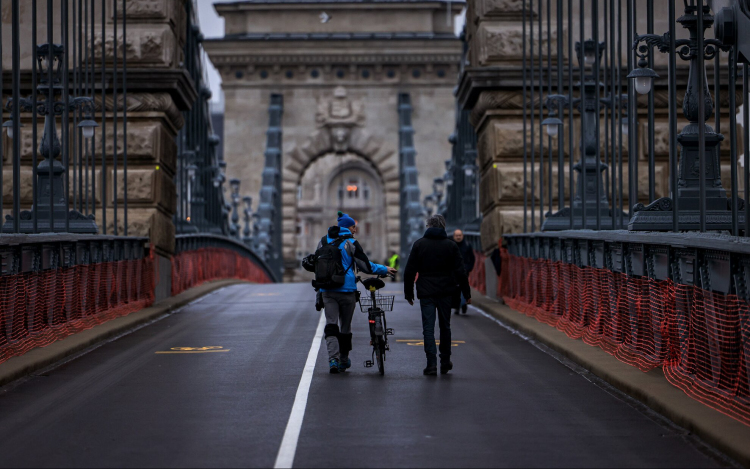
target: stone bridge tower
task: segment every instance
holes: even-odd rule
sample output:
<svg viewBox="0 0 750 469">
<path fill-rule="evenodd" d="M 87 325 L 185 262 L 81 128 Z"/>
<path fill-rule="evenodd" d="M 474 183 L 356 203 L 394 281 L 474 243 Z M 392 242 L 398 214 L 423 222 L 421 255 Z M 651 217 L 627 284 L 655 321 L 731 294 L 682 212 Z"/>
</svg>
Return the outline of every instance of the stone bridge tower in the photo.
<svg viewBox="0 0 750 469">
<path fill-rule="evenodd" d="M 300 257 L 314 250 L 325 229 L 334 223 L 337 209 L 343 209 L 359 219 L 361 243 L 376 263 L 399 249 L 399 216 L 398 93 L 409 92 L 413 106 L 413 123 L 421 194 L 430 193 L 433 179 L 441 176 L 452 151 L 448 139 L 454 127 L 455 100 L 453 94 L 462 47 L 454 32 L 454 19 L 465 3 L 430 0 L 330 0 L 323 2 L 304 0 L 249 0 L 214 5 L 226 22 L 226 37 L 206 40 L 204 45 L 222 77 L 225 96 L 225 122 L 224 149 L 228 178 L 240 178 L 243 192 L 258 200 L 268 124 L 268 106 L 271 94 L 283 94 L 282 148 L 283 250 L 286 282 L 305 278 L 297 267 Z"/>
</svg>

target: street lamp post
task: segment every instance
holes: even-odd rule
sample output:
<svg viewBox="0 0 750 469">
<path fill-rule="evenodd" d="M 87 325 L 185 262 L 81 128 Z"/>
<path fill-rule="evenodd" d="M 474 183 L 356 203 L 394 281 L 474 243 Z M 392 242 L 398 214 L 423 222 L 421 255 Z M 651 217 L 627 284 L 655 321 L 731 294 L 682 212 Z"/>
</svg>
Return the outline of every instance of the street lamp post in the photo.
<svg viewBox="0 0 750 469">
<path fill-rule="evenodd" d="M 246 244 L 250 243 L 251 239 L 251 233 L 250 222 L 252 214 L 252 197 L 250 196 L 243 197 L 244 207 L 243 213 L 244 215 L 244 222 L 245 224 L 243 232 L 243 240 Z"/>
<path fill-rule="evenodd" d="M 635 231 L 649 231 L 672 230 L 677 202 L 677 227 L 681 230 L 732 230 L 732 210 L 721 181 L 720 143 L 725 138 L 706 123 L 712 116 L 714 103 L 709 90 L 705 68 L 701 66 L 704 60 L 712 60 L 720 49 L 729 50 L 721 41 L 714 39 L 705 39 L 705 30 L 713 26 L 714 18 L 710 14 L 710 7 L 699 0 L 702 10 L 692 2 L 685 4 L 684 15 L 675 20 L 689 31 L 689 39 L 670 39 L 669 33 L 662 35 L 649 34 L 637 36 L 632 47 L 639 59 L 637 68 L 627 76 L 634 81 L 636 91 L 640 94 L 649 93 L 658 74 L 648 67 L 648 59 L 655 47 L 662 53 L 675 54 L 690 64 L 687 90 L 684 98 L 682 110 L 685 117 L 689 122 L 677 136 L 681 149 L 676 187 L 671 187 L 671 197 L 662 197 L 647 205 L 635 203 L 628 229 Z M 738 215 L 740 225 L 744 224 L 745 214 L 740 211 Z M 698 28 L 700 12 L 702 17 L 702 29 Z"/>
<path fill-rule="evenodd" d="M 603 178 L 607 165 L 601 161 L 597 135 L 597 123 L 602 109 L 608 106 L 619 106 L 614 98 L 600 98 L 598 109 L 596 95 L 600 93 L 601 83 L 597 83 L 593 74 L 584 75 L 583 82 L 577 85 L 582 89 L 584 99 L 561 95 L 551 95 L 547 97 L 546 107 L 554 112 L 542 122 L 549 136 L 556 137 L 563 122 L 555 113 L 559 103 L 566 107 L 571 101 L 581 115 L 583 132 L 581 136 L 581 158 L 572 168 L 578 173 L 575 196 L 571 207 L 565 207 L 554 213 L 548 214 L 542 227 L 543 231 L 556 231 L 572 229 L 609 229 L 613 226 L 619 228 L 620 218 L 619 210 L 610 208 Z M 575 44 L 577 60 L 587 68 L 599 67 L 606 43 L 597 43 L 592 40 L 586 40 L 583 44 L 579 42 Z M 613 210 L 615 214 L 614 226 L 612 218 Z M 571 208 L 573 222 L 571 227 Z"/>
<path fill-rule="evenodd" d="M 36 59 L 39 65 L 40 77 L 37 93 L 48 98 L 43 101 L 37 101 L 33 110 L 33 100 L 26 98 L 19 99 L 17 104 L 11 98 L 6 105 L 11 111 L 15 105 L 21 110 L 29 112 L 34 111 L 45 116 L 44 130 L 39 150 L 44 160 L 37 166 L 37 202 L 30 211 L 23 211 L 18 214 L 6 215 L 6 221 L 2 228 L 2 232 L 14 232 L 14 216 L 19 216 L 19 231 L 23 233 L 34 233 L 34 215 L 36 215 L 38 232 L 59 232 L 66 231 L 66 221 L 70 233 L 97 234 L 98 230 L 93 214 L 85 215 L 76 210 L 69 210 L 66 197 L 63 176 L 67 169 L 57 159 L 63 150 L 56 133 L 56 117 L 62 115 L 66 110 L 73 111 L 80 109 L 84 114 L 84 119 L 78 126 L 87 142 L 94 135 L 94 129 L 99 126 L 93 119 L 94 103 L 91 97 L 72 97 L 67 102 L 56 100 L 63 92 L 63 60 L 65 60 L 65 48 L 60 44 L 43 44 L 36 47 Z M 12 123 L 7 122 L 2 125 L 8 130 L 8 138 L 21 138 L 12 132 Z"/>
<path fill-rule="evenodd" d="M 195 152 L 191 151 L 186 151 L 178 158 L 185 166 L 185 180 L 180 179 L 179 183 L 180 199 L 185 198 L 185 202 L 181 202 L 181 212 L 175 224 L 176 231 L 179 233 L 194 233 L 198 232 L 198 227 L 199 216 L 197 216 L 196 204 L 203 195 L 196 193 L 195 181 L 198 168 L 195 164 Z"/>
<path fill-rule="evenodd" d="M 230 234 L 233 236 L 239 237 L 240 233 L 239 216 L 239 207 L 240 197 L 239 193 L 241 180 L 237 179 L 230 179 L 232 212 L 230 230 Z"/>
<path fill-rule="evenodd" d="M 442 204 L 445 193 L 445 180 L 442 178 L 434 178 L 432 187 L 433 191 L 432 195 L 435 200 L 435 207 L 436 213 L 442 214 L 446 211 L 443 202 Z"/>
<path fill-rule="evenodd" d="M 426 196 L 423 200 L 423 206 L 425 214 L 428 218 L 432 216 L 436 207 L 434 195 L 431 194 Z"/>
</svg>

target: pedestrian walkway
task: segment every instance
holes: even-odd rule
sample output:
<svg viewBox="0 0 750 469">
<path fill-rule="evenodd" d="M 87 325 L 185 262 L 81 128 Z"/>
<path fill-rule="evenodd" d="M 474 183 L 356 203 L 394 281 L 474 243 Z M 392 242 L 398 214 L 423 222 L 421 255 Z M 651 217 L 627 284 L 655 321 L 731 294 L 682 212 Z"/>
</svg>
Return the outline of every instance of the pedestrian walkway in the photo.
<svg viewBox="0 0 750 469">
<path fill-rule="evenodd" d="M 233 285 L 205 297 L 174 314 L 48 372 L 0 389 L 0 466 L 175 466 L 182 467 L 273 466 L 291 413 L 306 360 L 320 321 L 309 285 L 302 284 Z M 467 316 L 453 317 L 454 373 L 435 377 L 423 377 L 424 358 L 419 310 L 404 302 L 400 284 L 388 284 L 383 294 L 398 294 L 394 311 L 388 315 L 388 326 L 394 329 L 384 377 L 362 366 L 370 351 L 365 315 L 355 313 L 353 368 L 344 375 L 329 375 L 324 347 L 319 347 L 293 461 L 296 467 L 488 466 L 713 467 L 722 464 L 677 431 L 617 397 L 472 308 Z"/>
</svg>

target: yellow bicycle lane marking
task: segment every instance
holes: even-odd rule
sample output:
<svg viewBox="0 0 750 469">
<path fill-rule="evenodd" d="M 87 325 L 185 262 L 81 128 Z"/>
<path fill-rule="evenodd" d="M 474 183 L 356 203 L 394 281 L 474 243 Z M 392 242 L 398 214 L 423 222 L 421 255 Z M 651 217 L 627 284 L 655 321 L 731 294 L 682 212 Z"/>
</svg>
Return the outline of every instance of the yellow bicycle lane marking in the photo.
<svg viewBox="0 0 750 469">
<path fill-rule="evenodd" d="M 206 346 L 202 347 L 173 347 L 167 351 L 158 351 L 154 354 L 183 354 L 206 353 L 227 352 L 231 349 L 225 349 L 221 346 Z"/>
<path fill-rule="evenodd" d="M 406 343 L 406 345 L 415 346 L 424 346 L 424 339 L 400 339 L 396 341 L 399 343 Z M 451 346 L 456 348 L 460 344 L 464 344 L 467 342 L 456 340 L 451 340 Z M 440 340 L 436 340 L 436 345 L 440 345 Z"/>
</svg>

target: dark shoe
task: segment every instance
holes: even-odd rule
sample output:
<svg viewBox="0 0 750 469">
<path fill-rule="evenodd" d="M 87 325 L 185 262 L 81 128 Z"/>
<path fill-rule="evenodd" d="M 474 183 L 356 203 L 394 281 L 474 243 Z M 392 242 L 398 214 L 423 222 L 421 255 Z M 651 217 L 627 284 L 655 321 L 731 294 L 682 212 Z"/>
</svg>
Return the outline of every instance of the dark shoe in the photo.
<svg viewBox="0 0 750 469">
<path fill-rule="evenodd" d="M 464 315 L 467 314 L 468 306 L 469 305 L 463 305 L 461 308 L 461 310 Z"/>
<path fill-rule="evenodd" d="M 455 309 L 453 309 L 454 314 L 458 315 L 460 314 L 460 310 L 457 308 Z"/>
<path fill-rule="evenodd" d="M 423 371 L 424 376 L 425 375 L 432 376 L 437 375 L 437 366 L 435 365 L 428 365 Z"/>
<path fill-rule="evenodd" d="M 338 369 L 340 373 L 344 373 L 347 369 L 351 367 L 352 363 L 350 358 L 346 358 L 346 359 L 341 358 L 339 361 Z"/>
<path fill-rule="evenodd" d="M 446 374 L 451 370 L 453 369 L 453 365 L 451 361 L 447 361 L 449 362 L 441 363 L 440 368 L 440 373 L 442 374 Z"/>
<path fill-rule="evenodd" d="M 339 360 L 334 358 L 333 358 L 329 360 L 330 373 L 333 374 L 338 374 L 339 372 Z"/>
</svg>

